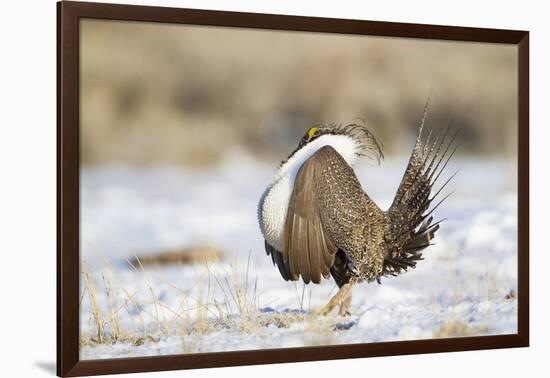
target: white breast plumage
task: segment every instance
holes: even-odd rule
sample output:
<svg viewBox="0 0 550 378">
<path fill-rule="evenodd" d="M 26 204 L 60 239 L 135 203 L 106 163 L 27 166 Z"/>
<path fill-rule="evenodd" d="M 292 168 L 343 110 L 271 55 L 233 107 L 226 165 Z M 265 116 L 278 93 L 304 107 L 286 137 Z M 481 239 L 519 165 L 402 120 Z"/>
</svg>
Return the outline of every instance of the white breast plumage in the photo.
<svg viewBox="0 0 550 378">
<path fill-rule="evenodd" d="M 330 145 L 345 159 L 348 164 L 353 165 L 356 159 L 357 153 L 360 148 L 351 137 L 344 135 L 331 135 L 327 134 L 319 137 L 295 152 L 293 156 L 280 167 L 275 177 L 274 181 L 270 184 L 261 197 L 258 206 L 258 218 L 261 231 L 266 241 L 277 250 L 282 251 L 282 245 L 283 231 L 289 202 L 294 186 L 295 178 L 302 164 L 318 150 L 323 146 Z"/>
</svg>

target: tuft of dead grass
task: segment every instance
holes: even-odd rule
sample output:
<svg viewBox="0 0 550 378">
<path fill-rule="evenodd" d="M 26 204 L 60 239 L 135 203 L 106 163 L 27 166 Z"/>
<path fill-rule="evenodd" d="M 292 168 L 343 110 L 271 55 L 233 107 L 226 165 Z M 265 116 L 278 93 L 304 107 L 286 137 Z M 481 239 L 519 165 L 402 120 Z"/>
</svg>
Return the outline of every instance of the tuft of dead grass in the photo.
<svg viewBox="0 0 550 378">
<path fill-rule="evenodd" d="M 166 265 L 189 264 L 201 264 L 206 262 L 210 263 L 219 262 L 223 257 L 223 252 L 218 248 L 211 246 L 191 246 L 193 247 L 182 248 L 173 250 L 161 251 L 138 256 L 135 257 L 130 260 L 131 265 L 137 265 L 138 261 L 143 265 Z"/>
<path fill-rule="evenodd" d="M 137 293 L 132 293 L 121 285 L 114 285 L 115 276 L 107 263 L 100 275 L 100 279 L 95 279 L 93 274 L 84 263 L 81 272 L 83 283 L 83 290 L 81 302 L 87 301 L 89 305 L 89 314 L 93 331 L 81 334 L 81 345 L 100 344 L 109 344 L 119 342 L 129 342 L 136 346 L 156 341 L 162 336 L 180 334 L 183 338 L 187 335 L 204 335 L 225 327 L 230 327 L 245 332 L 252 332 L 258 328 L 273 325 L 283 327 L 294 319 L 298 321 L 300 317 L 293 317 L 288 314 L 273 314 L 258 317 L 259 299 L 257 288 L 257 276 L 253 281 L 253 285 L 249 283 L 251 254 L 247 262 L 241 269 L 236 259 L 230 263 L 228 268 L 214 270 L 208 259 L 204 259 L 204 272 L 189 290 L 185 291 L 170 283 L 164 283 L 178 293 L 178 307 L 173 308 L 162 302 L 141 258 L 137 256 L 127 262 L 132 270 L 141 277 L 146 288 L 146 300 L 138 298 Z M 120 311 L 126 311 L 130 320 L 130 327 L 123 325 L 120 320 Z M 100 303 L 98 296 L 99 290 L 103 290 L 106 303 Z M 215 293 L 222 293 L 223 300 L 215 299 Z"/>
<path fill-rule="evenodd" d="M 146 265 L 137 256 L 128 263 L 132 270 L 142 278 L 145 289 L 145 293 L 131 292 L 119 284 L 116 276 L 108 264 L 100 273 L 95 275 L 83 263 L 82 268 L 83 290 L 81 302 L 87 301 L 92 326 L 90 331 L 81 334 L 81 345 L 128 343 L 136 347 L 149 343 L 157 343 L 163 336 L 176 335 L 181 336 L 182 350 L 190 352 L 200 351 L 203 337 L 208 334 L 229 329 L 248 334 L 264 328 L 287 329 L 298 323 L 303 323 L 307 335 L 305 342 L 309 345 L 328 344 L 332 339 L 331 334 L 336 326 L 333 318 L 319 318 L 316 313 L 304 309 L 307 296 L 305 288 L 294 287 L 299 309 L 278 311 L 268 307 L 262 307 L 258 290 L 258 277 L 250 277 L 251 261 L 250 253 L 245 264 L 240 264 L 236 258 L 225 267 L 205 261 L 203 272 L 189 290 L 182 290 L 173 284 L 164 282 L 170 288 L 177 291 L 177 306 L 169 306 L 160 299 L 157 288 L 147 272 Z M 128 314 L 129 324 L 121 322 L 121 314 L 124 310 Z M 98 299 L 101 290 L 103 302 Z"/>
<path fill-rule="evenodd" d="M 452 319 L 442 324 L 439 329 L 433 332 L 433 338 L 439 338 L 462 337 L 478 335 L 487 333 L 490 329 L 486 326 L 472 326 L 459 320 Z"/>
<path fill-rule="evenodd" d="M 505 299 L 510 300 L 517 299 L 517 294 L 515 290 L 513 289 L 512 289 L 505 295 Z"/>
<path fill-rule="evenodd" d="M 306 345 L 326 345 L 334 342 L 335 332 L 350 329 L 354 324 L 353 319 L 322 317 L 311 311 L 306 288 L 297 286 L 293 287 L 297 302 L 296 310 L 277 311 L 269 307 L 263 307 L 258 290 L 258 277 L 251 277 L 251 254 L 244 265 L 235 259 L 227 264 L 221 265 L 204 262 L 204 269 L 190 288 L 183 290 L 168 282 L 161 283 L 177 293 L 176 305 L 164 303 L 159 295 L 159 290 L 149 275 L 145 265 L 138 256 L 127 263 L 143 282 L 143 287 L 132 292 L 119 283 L 117 276 L 108 264 L 100 272 L 93 274 L 84 263 L 81 271 L 83 286 L 81 302 L 86 301 L 89 319 L 92 325 L 91 329 L 81 334 L 81 345 L 128 343 L 136 347 L 146 344 L 159 342 L 164 336 L 177 335 L 181 337 L 182 349 L 189 352 L 200 351 L 204 336 L 229 329 L 250 335 L 264 328 L 287 329 L 297 324 L 303 331 L 303 340 Z M 488 326 L 474 326 L 452 317 L 433 332 L 433 338 L 461 337 L 483 334 L 489 331 Z M 121 321 L 124 311 L 128 315 Z"/>
</svg>

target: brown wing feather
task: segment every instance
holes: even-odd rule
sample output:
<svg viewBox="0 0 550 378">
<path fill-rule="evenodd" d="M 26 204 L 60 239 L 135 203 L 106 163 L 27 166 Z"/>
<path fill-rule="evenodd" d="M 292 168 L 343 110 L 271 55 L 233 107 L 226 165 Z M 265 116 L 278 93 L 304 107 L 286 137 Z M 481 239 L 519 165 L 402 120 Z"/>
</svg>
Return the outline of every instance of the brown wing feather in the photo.
<svg viewBox="0 0 550 378">
<path fill-rule="evenodd" d="M 324 163 L 314 155 L 301 166 L 296 178 L 293 192 L 290 199 L 285 225 L 283 239 L 283 259 L 289 262 L 292 279 L 297 279 L 301 275 L 305 283 L 313 282 L 318 284 L 323 276 L 328 278 L 337 248 L 328 236 L 322 224 L 316 189 L 316 181 L 321 171 L 319 165 Z"/>
<path fill-rule="evenodd" d="M 365 251 L 369 242 L 364 235 L 365 227 L 376 228 L 380 219 L 384 216 L 382 212 L 363 190 L 353 170 L 336 150 L 330 146 L 323 146 L 302 165 L 297 175 L 293 192 L 290 199 L 283 236 L 283 260 L 288 261 L 293 279 L 298 279 L 300 275 L 306 283 L 311 281 L 318 283 L 322 277 L 329 278 L 335 259 L 335 254 L 339 248 L 350 259 L 355 260 Z"/>
</svg>

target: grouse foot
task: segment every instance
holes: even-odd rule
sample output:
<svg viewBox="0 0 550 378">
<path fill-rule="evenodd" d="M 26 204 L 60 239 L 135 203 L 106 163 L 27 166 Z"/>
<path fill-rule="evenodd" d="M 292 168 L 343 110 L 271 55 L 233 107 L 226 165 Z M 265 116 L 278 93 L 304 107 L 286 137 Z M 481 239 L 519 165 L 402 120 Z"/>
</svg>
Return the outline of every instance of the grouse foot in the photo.
<svg viewBox="0 0 550 378">
<path fill-rule="evenodd" d="M 343 316 L 350 315 L 349 311 L 348 311 L 351 303 L 352 293 L 352 283 L 345 283 L 339 290 L 330 300 L 319 312 L 319 314 L 325 316 L 329 314 L 336 306 L 339 306 L 339 315 Z"/>
</svg>

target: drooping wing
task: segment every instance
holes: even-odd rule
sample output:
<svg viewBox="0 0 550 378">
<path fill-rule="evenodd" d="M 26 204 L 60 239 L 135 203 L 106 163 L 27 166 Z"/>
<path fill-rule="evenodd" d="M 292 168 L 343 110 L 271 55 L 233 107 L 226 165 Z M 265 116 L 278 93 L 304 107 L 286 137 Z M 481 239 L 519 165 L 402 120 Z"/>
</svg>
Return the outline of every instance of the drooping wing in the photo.
<svg viewBox="0 0 550 378">
<path fill-rule="evenodd" d="M 430 205 L 456 173 L 449 178 L 434 195 L 430 197 L 434 185 L 449 161 L 459 146 L 454 143 L 459 130 L 458 129 L 449 136 L 452 127 L 452 123 L 446 128 L 441 128 L 432 140 L 432 129 L 425 138 L 423 135 L 423 128 L 426 116 L 426 109 L 416 142 L 405 173 L 392 204 L 388 211 L 391 225 L 386 238 L 391 253 L 385 260 L 385 274 L 393 275 L 416 265 L 416 261 L 421 259 L 420 251 L 429 246 L 441 221 L 432 224 L 433 218 L 431 214 L 448 196 L 442 199 L 430 209 Z"/>
<path fill-rule="evenodd" d="M 265 245 L 266 253 L 271 256 L 274 265 L 278 265 L 277 266 L 281 275 L 285 281 L 294 280 L 290 272 L 290 268 L 288 262 L 283 261 L 283 255 L 281 251 L 279 251 L 268 243 L 269 242 L 265 241 Z"/>
<path fill-rule="evenodd" d="M 305 283 L 319 283 L 322 277 L 328 277 L 338 248 L 347 252 L 350 240 L 358 231 L 362 233 L 368 218 L 369 209 L 375 206 L 365 194 L 352 169 L 337 151 L 328 145 L 320 149 L 303 164 L 296 177 L 294 188 L 289 203 L 283 236 L 283 260 L 289 264 L 291 276 L 295 280 L 301 276 Z"/>
</svg>

